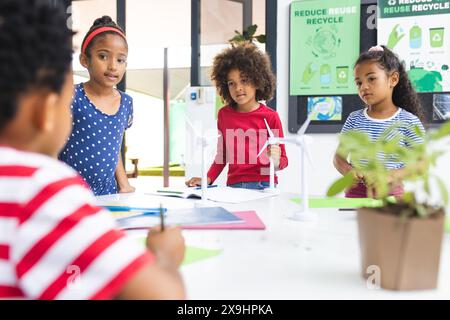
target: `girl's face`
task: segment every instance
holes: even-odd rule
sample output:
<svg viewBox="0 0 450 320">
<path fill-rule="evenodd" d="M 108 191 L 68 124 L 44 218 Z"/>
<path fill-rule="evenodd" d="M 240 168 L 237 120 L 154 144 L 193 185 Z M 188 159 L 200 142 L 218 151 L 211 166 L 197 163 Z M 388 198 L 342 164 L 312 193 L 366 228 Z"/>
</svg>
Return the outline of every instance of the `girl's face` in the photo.
<svg viewBox="0 0 450 320">
<path fill-rule="evenodd" d="M 81 64 L 88 69 L 91 79 L 103 86 L 110 87 L 117 85 L 121 80 L 126 70 L 128 49 L 125 40 L 119 35 L 111 34 L 107 34 L 99 39 L 94 39 L 94 42 L 90 50 L 90 59 L 85 55 L 81 55 Z"/>
<path fill-rule="evenodd" d="M 256 88 L 245 75 L 241 74 L 241 72 L 237 69 L 233 69 L 228 73 L 227 80 L 227 86 L 230 94 L 232 98 L 237 104 L 241 108 L 251 107 L 255 105 L 256 101 L 255 94 L 256 96 Z"/>
<path fill-rule="evenodd" d="M 392 101 L 392 96 L 393 90 L 399 79 L 399 75 L 397 71 L 389 74 L 374 61 L 366 61 L 357 65 L 354 70 L 355 83 L 357 87 L 359 96 L 367 105 L 372 106 L 388 101 Z"/>
</svg>

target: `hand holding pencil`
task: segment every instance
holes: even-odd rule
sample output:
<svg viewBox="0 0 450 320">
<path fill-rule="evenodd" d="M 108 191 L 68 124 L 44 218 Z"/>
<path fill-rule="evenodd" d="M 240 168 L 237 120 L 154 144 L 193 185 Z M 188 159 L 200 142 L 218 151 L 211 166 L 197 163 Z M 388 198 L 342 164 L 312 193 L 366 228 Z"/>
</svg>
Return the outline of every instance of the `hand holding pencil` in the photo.
<svg viewBox="0 0 450 320">
<path fill-rule="evenodd" d="M 160 226 L 151 229 L 148 234 L 147 241 L 147 248 L 155 254 L 158 264 L 164 266 L 176 269 L 180 266 L 184 258 L 185 248 L 184 238 L 182 236 L 180 228 L 176 227 L 172 227 L 166 228 L 164 224 L 164 213 L 161 205 L 160 207 Z"/>
</svg>

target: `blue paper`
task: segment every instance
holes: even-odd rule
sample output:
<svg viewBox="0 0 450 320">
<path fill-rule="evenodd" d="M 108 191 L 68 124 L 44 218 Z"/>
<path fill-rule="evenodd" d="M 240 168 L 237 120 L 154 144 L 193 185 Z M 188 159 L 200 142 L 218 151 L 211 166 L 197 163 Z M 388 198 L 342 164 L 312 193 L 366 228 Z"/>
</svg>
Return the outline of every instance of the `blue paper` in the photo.
<svg viewBox="0 0 450 320">
<path fill-rule="evenodd" d="M 246 221 L 236 216 L 227 210 L 221 207 L 198 207 L 200 208 L 178 209 L 170 209 L 166 212 L 165 225 L 169 226 L 172 225 L 202 225 L 215 224 L 238 223 L 242 223 Z M 118 219 L 117 222 L 121 228 L 125 229 L 146 228 L 150 228 L 160 224 L 160 216 L 141 216 L 143 215 L 122 219 Z"/>
</svg>

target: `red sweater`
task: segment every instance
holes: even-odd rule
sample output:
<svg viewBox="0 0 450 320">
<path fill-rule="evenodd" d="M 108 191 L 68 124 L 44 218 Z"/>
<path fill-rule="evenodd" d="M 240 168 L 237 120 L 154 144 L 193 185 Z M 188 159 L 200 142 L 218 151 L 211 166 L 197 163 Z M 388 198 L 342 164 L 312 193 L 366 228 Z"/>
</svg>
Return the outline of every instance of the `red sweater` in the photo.
<svg viewBox="0 0 450 320">
<path fill-rule="evenodd" d="M 256 156 L 268 138 L 268 132 L 265 125 L 264 118 L 276 137 L 283 137 L 282 125 L 277 112 L 262 104 L 256 110 L 249 112 L 238 112 L 230 106 L 225 106 L 219 110 L 217 123 L 219 132 L 221 136 L 218 140 L 217 153 L 215 159 L 208 172 L 208 177 L 214 182 L 228 162 L 229 165 L 227 185 L 243 182 L 266 182 L 270 181 L 269 170 L 270 163 L 266 150 L 257 158 Z M 279 169 L 284 169 L 288 164 L 288 160 L 286 156 L 285 146 L 281 144 L 281 153 Z M 276 175 L 275 176 L 275 183 L 278 183 Z"/>
</svg>

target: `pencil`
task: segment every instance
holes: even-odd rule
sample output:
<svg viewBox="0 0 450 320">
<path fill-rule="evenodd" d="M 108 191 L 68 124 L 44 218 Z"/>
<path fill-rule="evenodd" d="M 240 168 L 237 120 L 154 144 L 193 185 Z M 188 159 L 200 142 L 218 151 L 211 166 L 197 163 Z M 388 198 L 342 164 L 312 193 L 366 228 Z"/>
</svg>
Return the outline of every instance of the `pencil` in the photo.
<svg viewBox="0 0 450 320">
<path fill-rule="evenodd" d="M 161 202 L 160 205 L 160 227 L 161 231 L 164 231 L 164 212 L 163 207 Z"/>
</svg>

